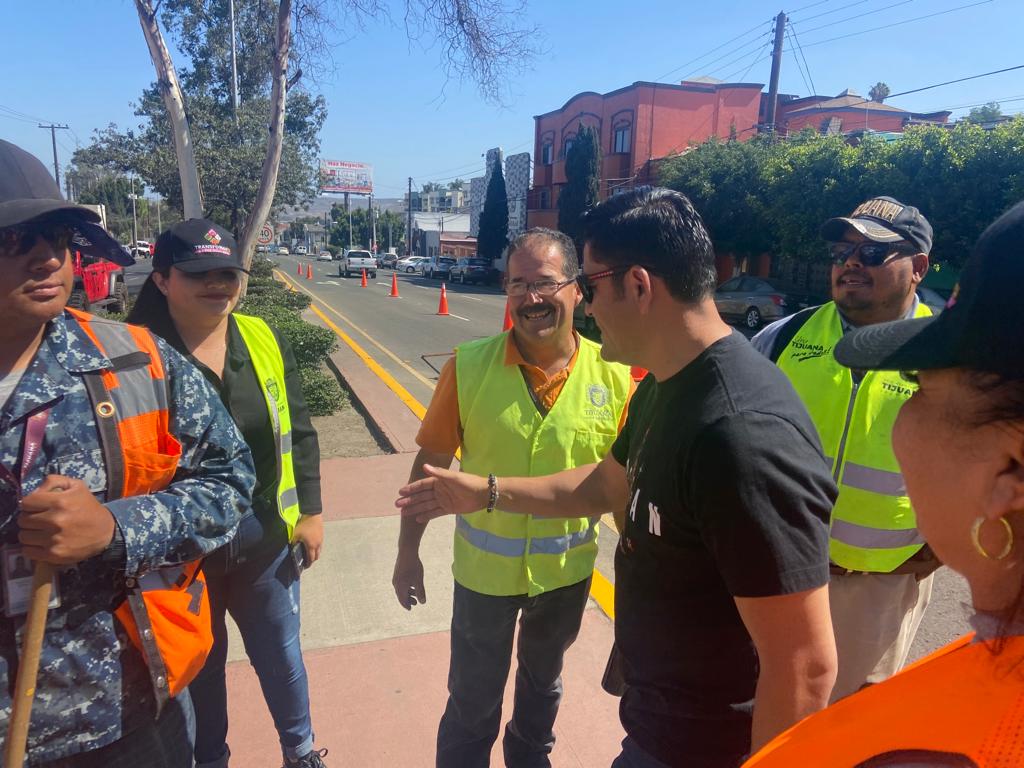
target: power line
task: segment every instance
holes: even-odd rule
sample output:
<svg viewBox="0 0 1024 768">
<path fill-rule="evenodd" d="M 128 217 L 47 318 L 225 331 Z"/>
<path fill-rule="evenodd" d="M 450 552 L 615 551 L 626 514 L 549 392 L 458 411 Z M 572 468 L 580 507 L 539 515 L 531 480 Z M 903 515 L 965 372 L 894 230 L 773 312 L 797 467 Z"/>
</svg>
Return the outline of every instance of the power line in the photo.
<svg viewBox="0 0 1024 768">
<path fill-rule="evenodd" d="M 4 105 L 0 105 L 0 110 L 9 113 L 9 115 L 25 121 L 38 123 L 41 122 L 53 122 L 44 118 L 40 118 L 20 111 Z"/>
<path fill-rule="evenodd" d="M 894 94 L 890 94 L 887 98 L 901 96 L 919 92 L 947 85 L 976 79 L 1015 70 L 1024 69 L 1024 64 L 970 76 L 943 82 Z"/>
<path fill-rule="evenodd" d="M 811 47 L 859 35 L 882 30 L 918 21 L 943 15 L 957 11 L 977 6 L 994 2 L 994 0 L 978 0 L 978 2 L 969 3 L 941 11 L 916 17 L 902 21 L 880 26 L 830 38 L 809 43 L 807 47 Z M 912 0 L 904 0 L 904 2 L 912 2 Z"/>
<path fill-rule="evenodd" d="M 796 53 L 793 53 L 793 57 L 797 65 L 798 70 L 805 87 L 809 93 L 814 94 L 815 92 L 812 86 L 808 82 L 807 77 L 805 77 L 804 70 L 799 57 Z M 788 24 L 784 33 L 789 40 L 791 38 L 789 26 Z"/>
<path fill-rule="evenodd" d="M 760 23 L 720 45 L 707 51 L 704 53 L 655 78 L 655 82 L 659 81 L 699 61 L 709 55 L 745 37 L 766 25 L 771 23 L 770 21 Z"/>
<path fill-rule="evenodd" d="M 804 18 L 800 19 L 802 23 L 841 11 L 854 6 L 861 5 L 872 0 L 856 0 L 856 1 L 840 7 Z"/>
<path fill-rule="evenodd" d="M 792 37 L 796 44 L 800 57 L 803 61 L 804 67 L 807 72 L 807 76 L 810 81 L 810 94 L 816 94 L 816 90 L 805 55 L 799 41 L 794 25 L 789 21 L 787 31 L 792 31 Z"/>
<path fill-rule="evenodd" d="M 770 37 L 759 50 L 754 53 L 754 58 L 748 66 L 744 70 L 737 80 L 733 79 L 740 70 L 738 69 L 722 78 L 727 82 L 744 82 L 751 69 L 760 61 L 764 60 L 761 54 L 767 49 L 771 48 L 773 40 Z"/>
<path fill-rule="evenodd" d="M 854 20 L 885 11 L 914 2 L 914 0 L 900 0 L 900 1 L 889 5 L 842 19 L 825 24 L 806 30 L 808 34 L 819 30 L 838 25 Z M 807 20 L 805 18 L 802 22 Z"/>
<path fill-rule="evenodd" d="M 694 76 L 700 75 L 701 71 L 708 75 L 722 70 L 731 66 L 736 62 L 746 58 L 756 47 L 760 45 L 763 38 L 771 39 L 773 33 L 773 29 L 769 29 L 759 37 L 727 52 L 715 58 L 700 65 L 700 69 L 692 71 L 681 80 L 687 80 Z M 737 57 L 713 69 L 709 70 L 709 66 L 743 49 L 747 49 Z M 755 48 L 749 48 L 753 44 Z"/>
<path fill-rule="evenodd" d="M 832 0 L 819 0 L 804 6 L 802 6 L 792 11 L 791 13 L 797 13 L 803 10 L 821 5 Z"/>
</svg>

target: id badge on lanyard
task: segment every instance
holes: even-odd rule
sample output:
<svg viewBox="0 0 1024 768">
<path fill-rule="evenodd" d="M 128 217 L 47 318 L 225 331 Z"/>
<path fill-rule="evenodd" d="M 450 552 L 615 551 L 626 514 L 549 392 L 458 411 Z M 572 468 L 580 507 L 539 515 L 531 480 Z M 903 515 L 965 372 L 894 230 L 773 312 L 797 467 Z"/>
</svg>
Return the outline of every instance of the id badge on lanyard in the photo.
<svg viewBox="0 0 1024 768">
<path fill-rule="evenodd" d="M 34 567 L 31 560 L 25 556 L 20 545 L 12 544 L 0 548 L 0 581 L 2 581 L 3 613 L 8 618 L 24 615 L 27 611 L 32 589 Z M 48 417 L 48 410 L 43 410 L 30 416 L 26 424 L 24 442 L 19 469 L 19 476 L 7 479 L 15 481 L 19 506 L 21 497 L 21 480 L 25 478 L 41 452 L 44 433 Z M 58 577 L 55 573 L 53 579 L 52 598 L 48 606 L 52 608 L 60 606 Z"/>
</svg>

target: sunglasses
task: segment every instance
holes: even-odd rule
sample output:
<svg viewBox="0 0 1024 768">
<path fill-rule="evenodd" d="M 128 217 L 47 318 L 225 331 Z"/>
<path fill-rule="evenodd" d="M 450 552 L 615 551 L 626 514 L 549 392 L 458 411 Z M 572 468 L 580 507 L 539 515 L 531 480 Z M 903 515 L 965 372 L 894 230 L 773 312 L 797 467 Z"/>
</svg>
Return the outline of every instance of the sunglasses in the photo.
<svg viewBox="0 0 1024 768">
<path fill-rule="evenodd" d="M 560 282 L 552 279 L 544 279 L 532 282 L 513 282 L 507 283 L 505 288 L 506 294 L 510 297 L 520 297 L 529 293 L 533 293 L 543 296 L 548 296 L 553 295 L 566 286 L 574 282 L 575 278 Z"/>
<path fill-rule="evenodd" d="M 43 239 L 56 251 L 62 251 L 69 247 L 76 233 L 75 227 L 68 221 L 52 220 L 32 221 L 0 229 L 0 255 L 7 256 L 13 256 L 26 253 L 32 249 L 39 238 Z"/>
<path fill-rule="evenodd" d="M 589 274 L 581 272 L 577 277 L 576 280 L 586 303 L 593 303 L 594 291 L 593 283 L 598 280 L 613 276 L 624 274 L 634 267 L 640 267 L 644 269 L 648 272 L 655 275 L 664 275 L 665 273 L 655 268 L 642 264 L 631 264 L 627 265 L 623 265 L 599 272 Z"/>
<path fill-rule="evenodd" d="M 844 264 L 857 253 L 860 261 L 865 267 L 876 267 L 881 266 L 897 258 L 914 255 L 917 251 L 908 247 L 884 243 L 868 242 L 855 243 L 837 242 L 828 244 L 829 258 L 833 265 L 840 266 Z"/>
</svg>

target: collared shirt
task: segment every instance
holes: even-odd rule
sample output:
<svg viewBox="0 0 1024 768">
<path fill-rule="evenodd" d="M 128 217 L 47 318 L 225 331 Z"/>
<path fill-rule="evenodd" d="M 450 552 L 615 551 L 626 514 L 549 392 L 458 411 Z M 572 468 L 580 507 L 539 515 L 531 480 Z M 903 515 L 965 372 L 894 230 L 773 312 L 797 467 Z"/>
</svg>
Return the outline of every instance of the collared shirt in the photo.
<svg viewBox="0 0 1024 768">
<path fill-rule="evenodd" d="M 69 313 L 49 322 L 41 345 L 7 403 L 0 410 L 0 462 L 12 471 L 18 468 L 27 417 L 42 408 L 48 409 L 48 421 L 40 455 L 22 480 L 23 494 L 34 492 L 49 473 L 83 480 L 114 518 L 125 547 L 122 562 L 100 555 L 58 571 L 60 606 L 49 611 L 29 737 L 29 755 L 33 762 L 51 761 L 112 743 L 153 717 L 154 701 L 149 673 L 140 654 L 130 642 L 112 610 L 123 600 L 123 577 L 141 575 L 153 569 L 197 559 L 227 543 L 248 503 L 255 478 L 250 453 L 225 408 L 199 372 L 165 343 L 157 339 L 169 386 L 169 430 L 181 444 L 181 456 L 174 480 L 167 489 L 143 496 L 106 500 L 106 469 L 92 406 L 81 374 L 113 367 Z M 9 693 L 16 670 L 25 617 L 0 618 L 0 729 L 6 730 L 11 704 Z M 0 544 L 12 545 L 17 543 L 16 504 L 9 490 L 0 503 Z"/>
<path fill-rule="evenodd" d="M 453 355 L 443 366 L 429 407 L 425 415 L 416 439 L 417 444 L 426 451 L 442 454 L 454 454 L 461 446 L 463 437 L 456 379 L 455 360 Z M 508 332 L 504 360 L 506 366 L 518 365 L 534 400 L 544 412 L 551 410 L 575 365 L 579 350 L 579 344 L 565 368 L 549 376 L 544 370 L 527 362 L 515 342 L 513 332 Z M 626 420 L 627 409 L 624 409 L 619 429 Z M 636 388 L 635 382 L 630 389 L 630 396 Z"/>
</svg>

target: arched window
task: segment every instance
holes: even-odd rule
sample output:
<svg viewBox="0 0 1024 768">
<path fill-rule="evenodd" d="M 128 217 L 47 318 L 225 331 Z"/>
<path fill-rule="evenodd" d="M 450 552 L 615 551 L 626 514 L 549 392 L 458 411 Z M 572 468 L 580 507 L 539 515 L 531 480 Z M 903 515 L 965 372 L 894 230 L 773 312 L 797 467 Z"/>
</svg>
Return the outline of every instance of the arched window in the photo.
<svg viewBox="0 0 1024 768">
<path fill-rule="evenodd" d="M 631 131 L 632 125 L 628 122 L 623 122 L 614 126 L 613 133 L 613 153 L 629 153 L 631 150 Z"/>
</svg>

